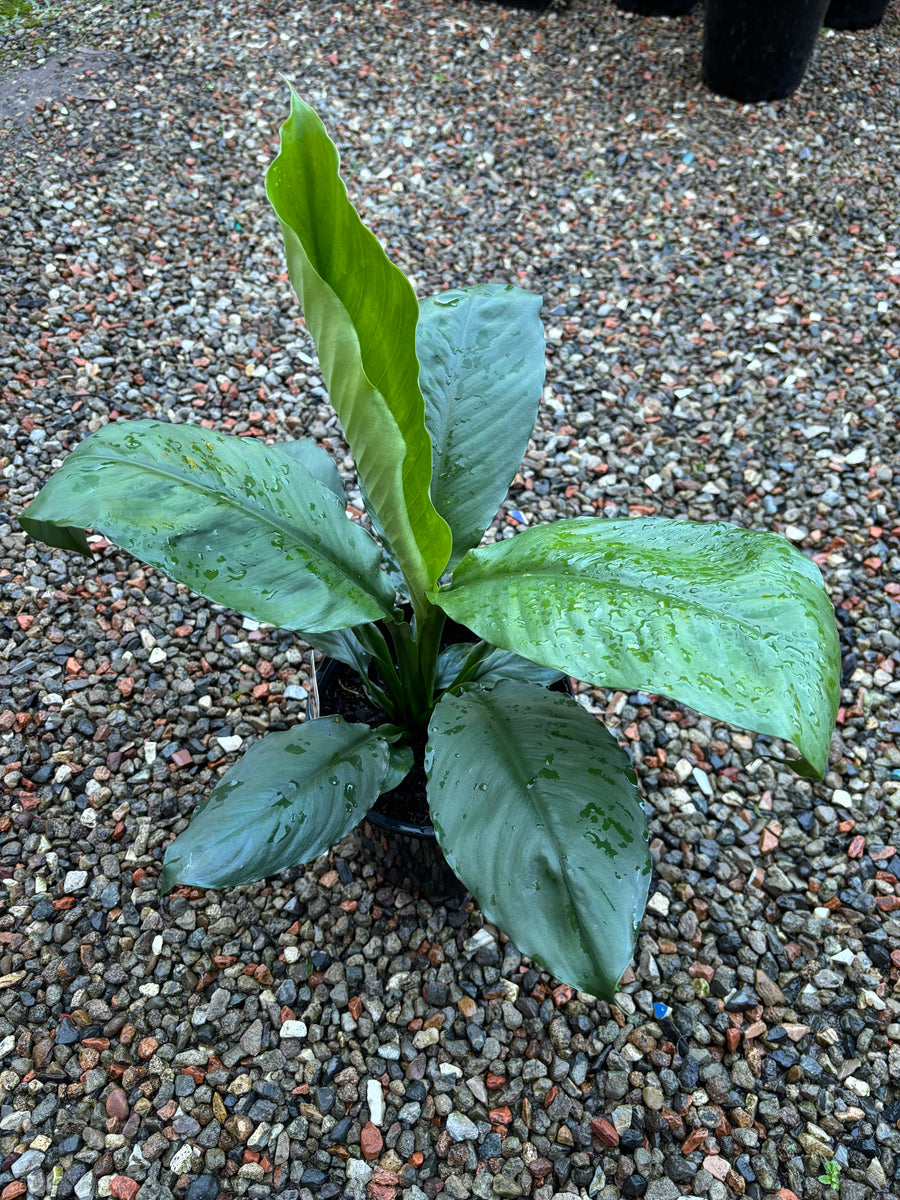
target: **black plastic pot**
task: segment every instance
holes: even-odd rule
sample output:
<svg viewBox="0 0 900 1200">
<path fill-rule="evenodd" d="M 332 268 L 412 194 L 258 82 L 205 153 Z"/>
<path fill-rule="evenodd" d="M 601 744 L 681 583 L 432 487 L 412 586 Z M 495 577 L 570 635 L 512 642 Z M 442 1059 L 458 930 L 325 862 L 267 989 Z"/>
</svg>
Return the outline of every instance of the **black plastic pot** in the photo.
<svg viewBox="0 0 900 1200">
<path fill-rule="evenodd" d="M 829 0 L 706 0 L 702 72 L 704 82 L 712 91 L 744 103 L 756 103 L 784 98 L 792 93 L 800 83 L 810 60 Z"/>
<path fill-rule="evenodd" d="M 460 904 L 469 893 L 447 864 L 430 821 L 413 824 L 372 809 L 359 827 L 361 846 L 383 879 L 399 890 L 421 894 L 433 903 Z"/>
<path fill-rule="evenodd" d="M 828 27 L 841 30 L 858 30 L 871 28 L 879 24 L 885 15 L 890 0 L 830 0 L 823 23 Z"/>
<path fill-rule="evenodd" d="M 359 827 L 360 844 L 383 880 L 398 889 L 423 895 L 431 902 L 460 905 L 468 894 L 447 863 L 438 843 L 428 812 L 423 775 L 418 803 L 407 796 L 400 801 L 399 812 L 395 792 L 381 796 Z M 328 658 L 318 670 L 317 679 L 321 714 L 326 715 L 336 710 L 335 700 L 340 690 L 355 692 L 361 704 L 369 704 L 358 685 L 358 678 L 352 668 Z"/>
<path fill-rule="evenodd" d="M 432 902 L 458 907 L 469 894 L 447 863 L 439 845 L 428 811 L 424 770 L 420 761 L 398 789 L 381 796 L 358 827 L 361 846 L 385 881 L 398 889 L 420 894 Z M 349 710 L 348 719 L 364 719 L 375 714 L 362 690 L 358 676 L 349 666 L 327 658 L 316 673 L 321 715 Z M 446 627 L 447 641 L 469 641 L 473 636 L 468 629 L 449 620 Z M 551 688 L 575 696 L 570 680 L 564 677 Z M 368 713 L 355 713 L 354 708 L 369 709 Z M 310 701 L 307 706 L 307 719 L 311 718 Z"/>
<path fill-rule="evenodd" d="M 697 4 L 699 0 L 614 0 L 615 7 L 623 11 L 643 15 L 676 17 L 688 14 Z"/>
</svg>

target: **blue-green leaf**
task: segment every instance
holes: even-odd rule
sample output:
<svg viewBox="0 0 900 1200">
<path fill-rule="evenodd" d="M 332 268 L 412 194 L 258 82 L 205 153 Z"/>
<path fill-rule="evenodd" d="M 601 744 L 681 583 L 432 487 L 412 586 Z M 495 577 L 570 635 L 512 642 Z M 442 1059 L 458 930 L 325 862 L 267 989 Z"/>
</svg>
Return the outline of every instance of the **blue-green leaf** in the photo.
<svg viewBox="0 0 900 1200">
<path fill-rule="evenodd" d="M 334 461 L 327 451 L 312 438 L 303 438 L 284 442 L 273 443 L 273 447 L 299 462 L 316 478 L 333 492 L 342 502 L 346 503 L 346 496 L 341 476 Z"/>
<path fill-rule="evenodd" d="M 565 982 L 609 1000 L 632 955 L 649 888 L 650 868 L 646 823 L 630 761 L 609 732 L 572 699 L 520 681 L 503 681 L 490 690 L 474 689 L 443 695 L 432 716 L 426 753 L 429 805 L 439 843 L 452 869 L 477 898 L 482 909 L 520 948 Z"/>
<path fill-rule="evenodd" d="M 535 422 L 543 387 L 545 368 L 545 341 L 540 317 L 541 298 L 510 285 L 488 284 L 442 292 L 421 303 L 416 338 L 420 384 L 425 401 L 425 421 L 434 446 L 431 496 L 437 510 L 447 520 L 453 535 L 451 566 L 471 547 L 476 546 L 499 508 L 520 465 Z"/>
<path fill-rule="evenodd" d="M 206 801 L 196 810 L 187 829 L 166 850 L 162 882 L 164 892 L 179 883 L 217 888 L 255 881 L 319 856 L 354 828 L 382 792 L 396 786 L 409 767 L 409 752 L 399 748 L 399 757 L 392 754 L 393 737 L 359 724 L 350 724 L 335 716 L 302 723 L 289 731 L 270 733 L 255 743 L 239 762 L 227 771 Z"/>
<path fill-rule="evenodd" d="M 296 460 L 253 439 L 236 437 L 193 426 L 147 420 L 112 422 L 82 442 L 19 518 L 25 531 L 53 545 L 70 546 L 71 528 L 94 528 L 140 560 L 152 564 L 204 596 L 260 621 L 313 634 L 378 619 L 393 612 L 394 590 L 380 568 L 380 550 L 369 534 L 347 518 L 344 503 Z"/>
<path fill-rule="evenodd" d="M 490 685 L 505 678 L 522 680 L 547 688 L 563 678 L 564 673 L 556 669 L 539 666 L 532 661 L 512 652 L 490 647 L 478 660 L 466 682 L 478 682 L 484 685 Z M 459 674 L 472 652 L 480 643 L 469 642 L 453 644 L 440 651 L 435 686 L 439 690 L 449 687 Z"/>
</svg>

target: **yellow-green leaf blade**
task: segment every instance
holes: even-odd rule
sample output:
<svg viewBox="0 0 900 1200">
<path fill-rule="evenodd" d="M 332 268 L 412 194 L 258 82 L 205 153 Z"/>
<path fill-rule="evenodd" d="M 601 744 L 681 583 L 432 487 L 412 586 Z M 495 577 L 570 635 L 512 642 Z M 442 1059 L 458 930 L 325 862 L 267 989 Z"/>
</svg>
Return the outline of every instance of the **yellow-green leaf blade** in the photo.
<svg viewBox="0 0 900 1200">
<path fill-rule="evenodd" d="M 432 445 L 424 421 L 424 401 L 419 387 L 415 340 L 418 306 L 409 282 L 390 260 L 353 208 L 339 173 L 338 153 L 318 116 L 291 90 L 291 114 L 281 130 L 281 149 L 266 174 L 266 192 L 281 223 L 291 279 L 314 340 L 332 404 L 340 419 L 376 517 L 416 598 L 435 584 L 450 557 L 451 531 L 430 500 Z"/>
</svg>

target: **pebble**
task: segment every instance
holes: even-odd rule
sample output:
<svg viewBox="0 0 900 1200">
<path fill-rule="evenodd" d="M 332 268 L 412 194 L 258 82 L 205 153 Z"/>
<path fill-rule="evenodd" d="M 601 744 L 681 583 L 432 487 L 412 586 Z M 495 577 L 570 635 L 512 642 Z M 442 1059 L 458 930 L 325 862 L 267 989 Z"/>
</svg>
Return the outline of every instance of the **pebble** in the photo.
<svg viewBox="0 0 900 1200">
<path fill-rule="evenodd" d="M 477 1125 L 462 1113 L 454 1111 L 447 1118 L 446 1127 L 454 1141 L 459 1142 L 474 1139 L 479 1135 Z"/>
<path fill-rule="evenodd" d="M 383 1137 L 380 1131 L 370 1120 L 362 1128 L 360 1135 L 360 1143 L 364 1157 L 368 1162 L 378 1157 L 383 1147 Z"/>
<path fill-rule="evenodd" d="M 366 1085 L 366 1100 L 369 1111 L 370 1122 L 379 1127 L 384 1120 L 385 1108 L 382 1086 L 378 1080 L 370 1079 Z"/>
</svg>

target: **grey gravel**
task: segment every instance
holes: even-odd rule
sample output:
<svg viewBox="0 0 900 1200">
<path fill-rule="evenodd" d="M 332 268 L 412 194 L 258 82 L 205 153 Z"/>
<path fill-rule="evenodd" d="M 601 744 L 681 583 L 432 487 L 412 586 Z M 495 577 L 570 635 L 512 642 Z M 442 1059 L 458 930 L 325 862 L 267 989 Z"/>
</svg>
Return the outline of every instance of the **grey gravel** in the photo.
<svg viewBox="0 0 900 1200">
<path fill-rule="evenodd" d="M 840 1200 L 896 1198 L 900 1158 L 900 846 L 898 462 L 900 18 L 895 7 L 876 31 L 823 35 L 801 90 L 786 103 L 744 109 L 706 93 L 699 82 L 700 18 L 645 20 L 584 0 L 535 16 L 473 1 L 366 5 L 158 1 L 77 7 L 65 0 L 29 21 L 0 20 L 0 295 L 0 575 L 3 652 L 0 662 L 0 1197 L 281 1197 L 285 1200 L 673 1196 L 818 1198 L 823 1159 L 840 1164 Z M 650 810 L 655 879 L 633 967 L 612 1006 L 559 987 L 485 922 L 476 906 L 441 908 L 383 885 L 352 834 L 328 856 L 256 886 L 158 896 L 161 855 L 222 770 L 262 732 L 299 720 L 310 685 L 308 649 L 292 637 L 213 606 L 110 548 L 90 566 L 26 541 L 14 518 L 69 450 L 112 416 L 195 420 L 254 437 L 316 436 L 334 455 L 357 503 L 351 465 L 294 298 L 261 181 L 286 109 L 282 72 L 317 106 L 340 146 L 352 198 L 421 294 L 481 280 L 513 281 L 543 294 L 549 372 L 537 430 L 491 537 L 559 516 L 648 514 L 728 521 L 783 533 L 819 564 L 836 607 L 844 661 L 842 705 L 825 782 L 805 784 L 784 767 L 785 747 L 640 693 L 582 691 L 630 749 Z"/>
</svg>

